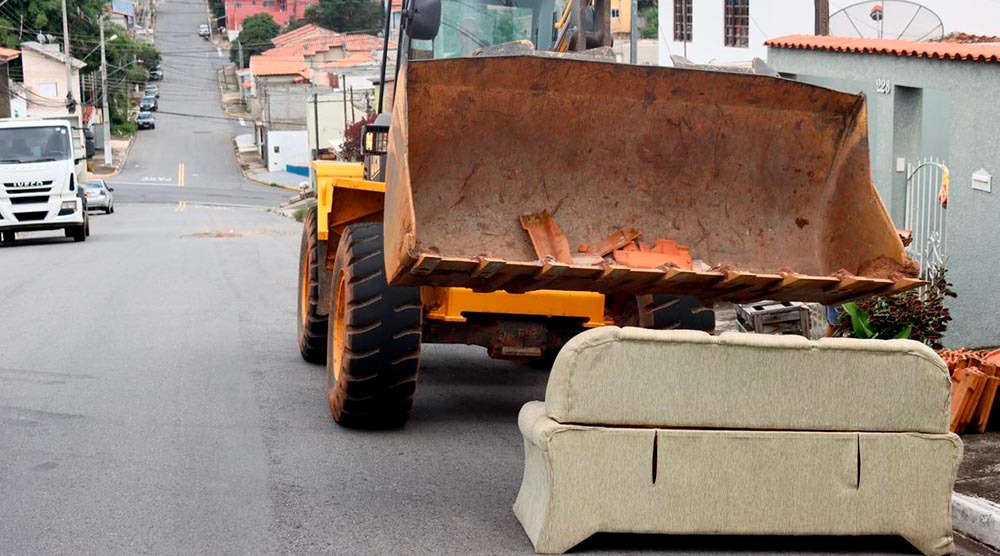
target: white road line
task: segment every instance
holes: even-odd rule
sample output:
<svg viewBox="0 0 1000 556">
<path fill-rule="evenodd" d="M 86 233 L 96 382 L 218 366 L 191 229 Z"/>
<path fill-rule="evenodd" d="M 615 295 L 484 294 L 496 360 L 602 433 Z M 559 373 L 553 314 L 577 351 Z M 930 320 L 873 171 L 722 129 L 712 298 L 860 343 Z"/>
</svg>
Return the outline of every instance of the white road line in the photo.
<svg viewBox="0 0 1000 556">
<path fill-rule="evenodd" d="M 239 122 L 241 127 L 245 127 L 246 125 L 246 123 L 244 119 L 243 118 L 239 118 Z"/>
<path fill-rule="evenodd" d="M 223 57 L 222 49 L 217 47 L 217 49 L 218 57 L 221 58 Z"/>
</svg>

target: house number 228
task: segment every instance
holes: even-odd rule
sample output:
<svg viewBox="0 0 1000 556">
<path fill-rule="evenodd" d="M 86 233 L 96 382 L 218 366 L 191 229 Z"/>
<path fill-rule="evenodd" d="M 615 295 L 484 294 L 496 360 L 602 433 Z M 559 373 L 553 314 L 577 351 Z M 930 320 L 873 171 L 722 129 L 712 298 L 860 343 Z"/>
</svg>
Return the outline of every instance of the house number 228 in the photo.
<svg viewBox="0 0 1000 556">
<path fill-rule="evenodd" d="M 876 84 L 876 92 L 882 94 L 890 94 L 892 90 L 891 80 L 886 79 L 876 79 L 875 86 Z"/>
</svg>

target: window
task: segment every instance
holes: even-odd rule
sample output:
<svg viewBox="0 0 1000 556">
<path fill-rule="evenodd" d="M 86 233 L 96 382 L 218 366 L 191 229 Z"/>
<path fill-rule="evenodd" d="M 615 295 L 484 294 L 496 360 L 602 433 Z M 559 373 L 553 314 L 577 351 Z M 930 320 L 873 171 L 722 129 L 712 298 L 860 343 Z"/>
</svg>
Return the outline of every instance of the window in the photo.
<svg viewBox="0 0 1000 556">
<path fill-rule="evenodd" d="M 274 8 L 275 6 L 275 0 L 264 0 L 263 3 L 263 7 L 268 8 Z"/>
<path fill-rule="evenodd" d="M 749 0 L 725 0 L 724 27 L 724 45 L 730 47 L 747 48 L 749 45 Z"/>
<path fill-rule="evenodd" d="M 614 18 L 619 18 L 620 16 L 620 10 L 618 9 L 613 9 L 615 8 L 611 9 L 611 17 Z"/>
<path fill-rule="evenodd" d="M 234 4 L 234 8 L 237 9 L 243 8 L 242 7 L 242 3 L 240 2 L 235 2 Z"/>
<path fill-rule="evenodd" d="M 674 0 L 674 41 L 685 42 L 692 42 L 692 25 L 693 21 L 692 17 L 693 4 L 693 0 Z"/>
</svg>

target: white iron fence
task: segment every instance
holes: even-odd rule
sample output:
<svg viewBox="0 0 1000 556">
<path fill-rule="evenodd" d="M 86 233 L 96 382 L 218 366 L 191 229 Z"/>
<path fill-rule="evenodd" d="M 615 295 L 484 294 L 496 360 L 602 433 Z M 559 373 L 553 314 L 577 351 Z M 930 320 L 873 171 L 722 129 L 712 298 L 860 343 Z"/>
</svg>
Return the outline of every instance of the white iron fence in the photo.
<svg viewBox="0 0 1000 556">
<path fill-rule="evenodd" d="M 907 165 L 905 228 L 912 232 L 912 241 L 907 250 L 907 254 L 920 264 L 921 277 L 927 279 L 930 268 L 944 263 L 946 253 L 947 233 L 948 168 L 941 160 L 932 157 Z"/>
</svg>

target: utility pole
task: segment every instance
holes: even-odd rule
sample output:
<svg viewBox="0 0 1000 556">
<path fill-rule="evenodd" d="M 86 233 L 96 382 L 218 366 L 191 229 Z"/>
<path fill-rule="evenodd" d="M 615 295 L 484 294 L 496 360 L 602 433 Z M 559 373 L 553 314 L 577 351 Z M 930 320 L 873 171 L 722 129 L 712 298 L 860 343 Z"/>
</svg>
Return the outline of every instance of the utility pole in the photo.
<svg viewBox="0 0 1000 556">
<path fill-rule="evenodd" d="M 67 77 L 66 89 L 67 87 L 67 109 L 70 114 L 75 113 L 76 103 L 73 97 L 72 76 L 72 59 L 70 45 L 70 40 L 67 11 L 66 0 L 62 0 L 61 4 L 62 12 L 63 39 L 64 45 L 64 54 Z"/>
<path fill-rule="evenodd" d="M 113 162 L 113 155 L 110 143 L 110 128 L 111 124 L 109 106 L 109 102 L 107 86 L 107 67 L 105 47 L 104 18 L 103 13 L 98 19 L 100 35 L 101 68 L 102 90 L 102 105 L 104 125 L 103 128 L 103 148 L 105 165 L 110 166 Z"/>
<path fill-rule="evenodd" d="M 829 0 L 814 0 L 815 11 L 814 22 L 814 29 L 815 35 L 824 36 L 829 35 L 829 27 L 830 9 Z"/>
<path fill-rule="evenodd" d="M 239 65 L 238 69 L 240 70 L 244 69 L 243 58 L 243 52 L 242 43 L 239 39 L 237 42 L 238 49 Z"/>
<path fill-rule="evenodd" d="M 638 26 L 637 21 L 638 17 L 638 4 L 637 0 L 631 0 L 630 15 L 631 24 L 630 25 L 630 64 L 637 64 L 637 52 L 638 30 Z"/>
</svg>

